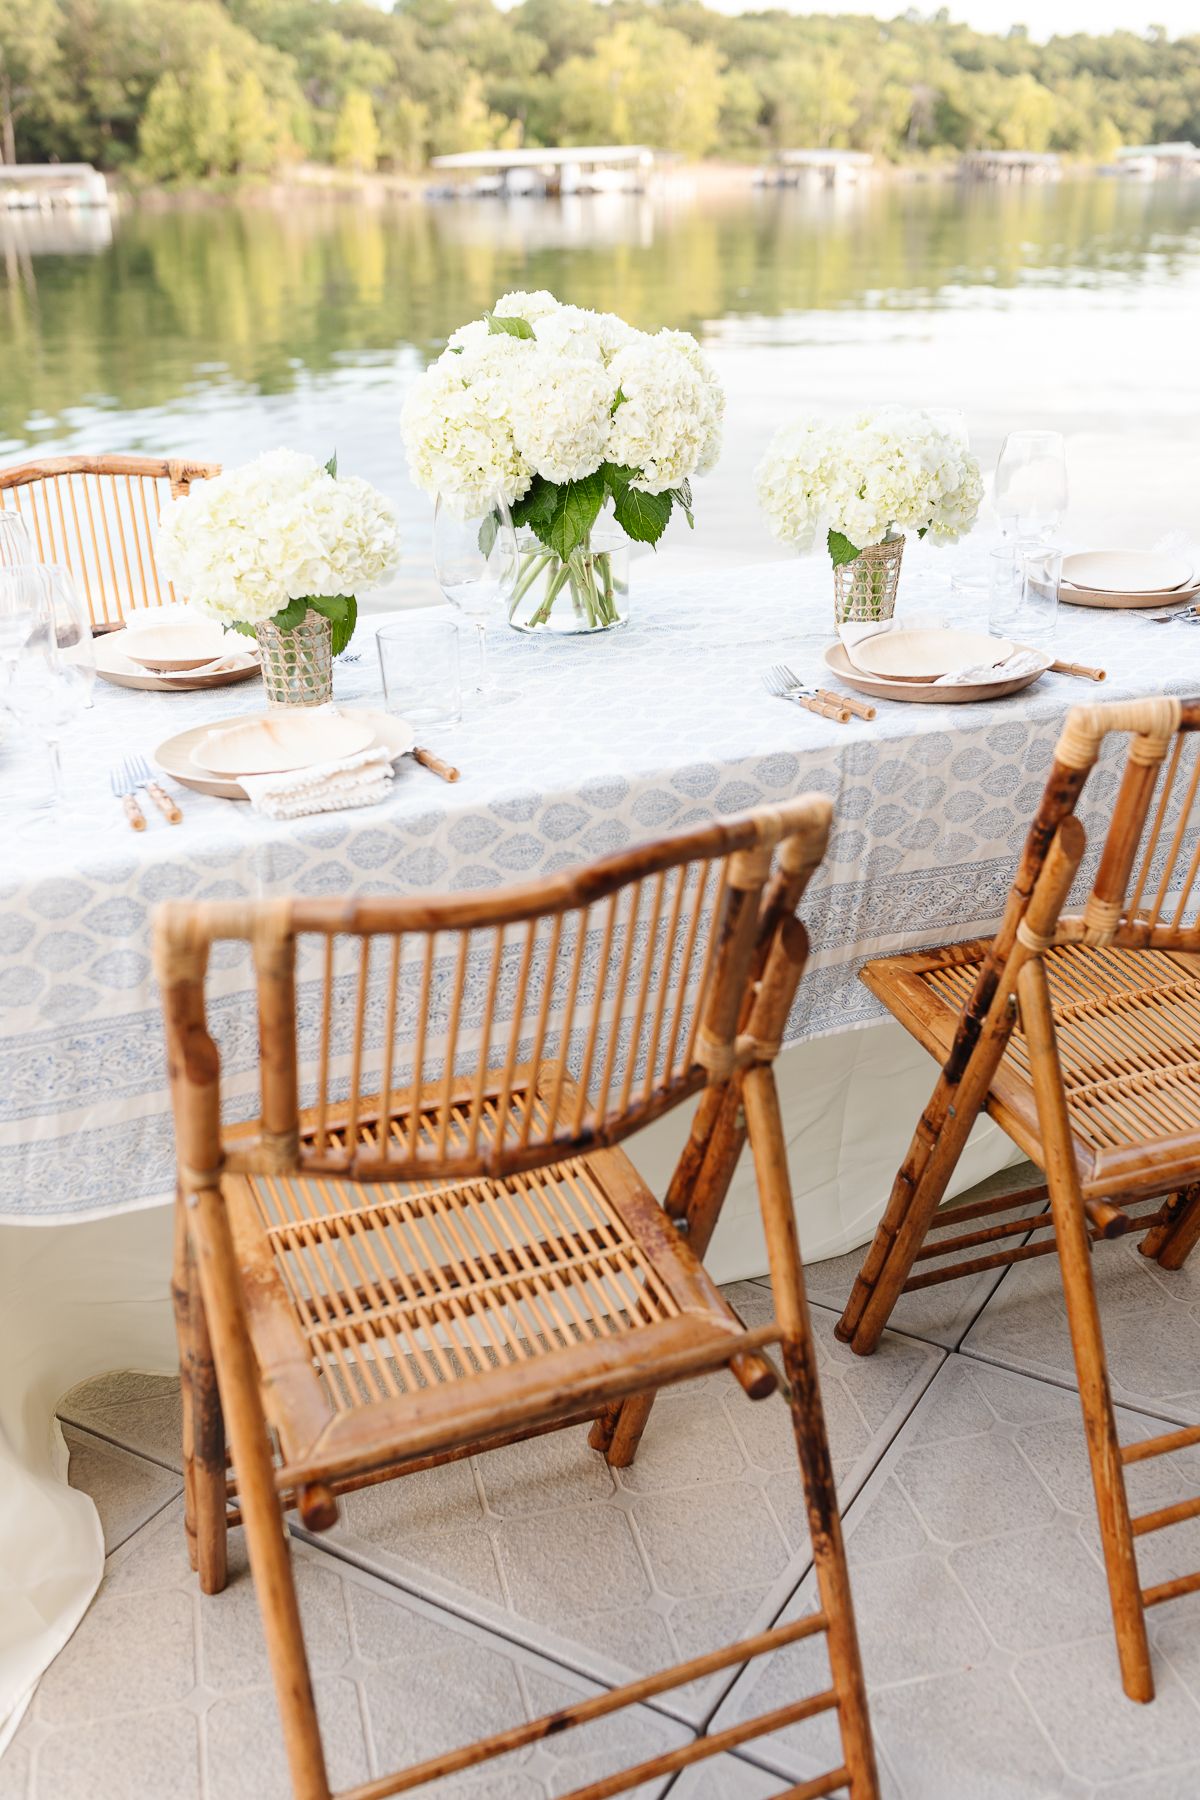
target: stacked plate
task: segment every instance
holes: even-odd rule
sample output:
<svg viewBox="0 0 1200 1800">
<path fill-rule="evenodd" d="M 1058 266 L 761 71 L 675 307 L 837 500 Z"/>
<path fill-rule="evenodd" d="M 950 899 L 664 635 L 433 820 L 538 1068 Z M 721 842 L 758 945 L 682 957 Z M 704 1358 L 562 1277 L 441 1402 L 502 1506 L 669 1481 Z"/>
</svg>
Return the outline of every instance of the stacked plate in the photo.
<svg viewBox="0 0 1200 1800">
<path fill-rule="evenodd" d="M 217 725 L 202 725 L 176 735 L 158 746 L 154 756 L 160 767 L 179 784 L 216 797 L 247 799 L 240 778 L 315 769 L 369 749 L 385 747 L 393 761 L 413 749 L 413 728 L 405 721 L 385 713 L 364 709 L 341 711 L 334 709 L 276 708 L 266 713 Z"/>
<path fill-rule="evenodd" d="M 999 698 L 1029 686 L 1045 672 L 1048 661 L 1029 653 L 1018 666 L 1020 673 L 1005 672 L 1001 666 L 1023 648 L 1008 640 L 977 632 L 952 629 L 898 629 L 879 632 L 848 645 L 840 642 L 826 651 L 825 663 L 845 684 L 872 697 L 920 703 L 948 704 Z M 962 673 L 968 678 L 947 684 L 942 677 Z"/>
<path fill-rule="evenodd" d="M 131 612 L 124 628 L 99 635 L 93 640 L 97 674 L 116 685 L 151 691 L 188 690 L 226 685 L 255 675 L 260 670 L 256 643 L 210 619 L 188 614 L 184 606 Z"/>
<path fill-rule="evenodd" d="M 1119 550 L 1075 553 L 1064 558 L 1059 593 L 1060 600 L 1073 605 L 1110 609 L 1136 609 L 1190 603 L 1200 595 L 1200 574 L 1188 558 L 1172 554 Z"/>
</svg>

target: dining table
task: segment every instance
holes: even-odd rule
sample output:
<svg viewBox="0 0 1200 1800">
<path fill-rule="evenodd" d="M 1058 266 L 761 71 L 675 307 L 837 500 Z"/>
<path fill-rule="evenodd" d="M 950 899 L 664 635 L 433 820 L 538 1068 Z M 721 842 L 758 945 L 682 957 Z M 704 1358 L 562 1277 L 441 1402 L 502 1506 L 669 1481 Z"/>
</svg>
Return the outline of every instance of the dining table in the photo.
<svg viewBox="0 0 1200 1800">
<path fill-rule="evenodd" d="M 766 693 L 763 672 L 780 660 L 817 685 L 838 686 L 820 659 L 833 630 L 829 564 L 817 556 L 739 569 L 686 570 L 637 562 L 630 624 L 597 636 L 522 635 L 498 618 L 489 635 L 497 700 L 467 692 L 461 724 L 421 730 L 421 741 L 462 771 L 453 785 L 405 756 L 382 803 L 279 822 L 240 802 L 173 788 L 184 817 L 174 826 L 149 804 L 147 830 L 133 832 L 109 784 L 112 766 L 184 730 L 262 710 L 258 680 L 200 691 L 139 692 L 97 681 L 92 703 L 62 739 L 66 797 L 52 810 L 28 805 L 38 752 L 10 727 L 0 746 L 0 1664 L 0 1750 L 39 1677 L 84 1613 L 103 1573 L 103 1543 L 93 1502 L 69 1487 L 56 1402 L 75 1383 L 113 1368 L 170 1373 L 176 1359 L 168 1293 L 174 1148 L 150 940 L 153 910 L 163 900 L 332 895 L 406 895 L 486 888 L 551 872 L 689 825 L 817 790 L 834 802 L 834 833 L 802 904 L 812 946 L 778 1066 L 801 1241 L 808 1261 L 847 1251 L 869 1238 L 935 1072 L 857 978 L 866 959 L 994 930 L 1066 711 L 1079 701 L 1200 692 L 1200 623 L 1155 623 L 1135 612 L 1059 607 L 1058 656 L 1108 671 L 1105 684 L 1051 671 L 1017 695 L 971 704 L 877 704 L 876 718 L 836 722 Z M 220 945 L 214 954 L 209 988 L 231 1118 L 254 1107 L 253 974 L 242 946 Z M 762 1274 L 766 1266 L 751 1172 L 740 1170 L 707 1259 L 719 1280 Z M 334 674 L 337 705 L 382 705 L 374 631 L 385 615 L 367 613 Z M 951 615 L 946 554 L 916 543 L 906 550 L 900 610 Z M 638 1136 L 630 1150 L 652 1187 L 670 1169 L 687 1120 L 675 1113 Z M 1013 1157 L 1011 1142 L 984 1120 L 958 1172 L 961 1189 Z M 1112 807 L 1116 764 L 1101 761 L 1078 809 L 1088 829 Z M 983 541 L 958 550 L 959 565 L 987 562 Z"/>
</svg>

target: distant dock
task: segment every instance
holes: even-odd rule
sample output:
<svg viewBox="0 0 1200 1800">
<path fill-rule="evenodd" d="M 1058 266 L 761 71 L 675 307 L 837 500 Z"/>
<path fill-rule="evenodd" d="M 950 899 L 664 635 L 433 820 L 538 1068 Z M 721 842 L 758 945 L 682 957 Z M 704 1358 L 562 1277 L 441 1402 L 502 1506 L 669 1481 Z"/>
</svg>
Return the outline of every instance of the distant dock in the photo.
<svg viewBox="0 0 1200 1800">
<path fill-rule="evenodd" d="M 111 202 L 106 176 L 90 164 L 0 164 L 0 209 L 12 211 L 50 211 L 59 209 L 108 208 Z"/>
<path fill-rule="evenodd" d="M 552 197 L 591 193 L 638 193 L 644 191 L 653 174 L 657 158 L 654 149 L 640 145 L 621 146 L 579 146 L 462 152 L 434 156 L 430 168 L 454 179 L 429 191 L 432 197 Z"/>
<path fill-rule="evenodd" d="M 762 173 L 758 184 L 765 187 L 793 187 L 816 184 L 829 188 L 853 185 L 865 177 L 873 167 L 874 157 L 869 153 L 843 149 L 797 148 L 777 151 L 771 166 Z"/>
<path fill-rule="evenodd" d="M 1033 182 L 1053 182 L 1062 178 L 1062 159 L 1057 153 L 1008 150 L 983 150 L 964 154 L 959 165 L 959 175 L 964 180 L 1000 183 Z"/>
</svg>

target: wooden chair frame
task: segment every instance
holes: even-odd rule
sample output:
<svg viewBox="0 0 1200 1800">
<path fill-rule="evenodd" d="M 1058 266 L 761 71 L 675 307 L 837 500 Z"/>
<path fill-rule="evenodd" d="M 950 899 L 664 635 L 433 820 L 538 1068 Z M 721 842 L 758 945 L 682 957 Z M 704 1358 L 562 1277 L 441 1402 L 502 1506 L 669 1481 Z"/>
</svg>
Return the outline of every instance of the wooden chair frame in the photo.
<svg viewBox="0 0 1200 1800">
<path fill-rule="evenodd" d="M 1200 1066 L 1200 919 L 1194 917 L 1200 848 L 1189 848 L 1200 790 L 1200 749 L 1185 775 L 1183 746 L 1200 728 L 1200 702 L 1162 698 L 1073 709 L 1069 714 L 995 939 L 877 960 L 863 969 L 863 980 L 943 1065 L 836 1331 L 859 1355 L 873 1352 L 900 1293 L 1050 1253 L 1059 1257 L 1124 1687 L 1131 1699 L 1149 1701 L 1154 1693 L 1144 1609 L 1200 1588 L 1200 1572 L 1143 1589 L 1137 1568 L 1135 1538 L 1200 1515 L 1200 1496 L 1131 1518 L 1123 1470 L 1133 1463 L 1200 1443 L 1200 1425 L 1123 1446 L 1118 1441 L 1091 1263 L 1092 1244 L 1130 1232 L 1142 1233 L 1140 1251 L 1178 1270 L 1200 1237 L 1200 1108 L 1180 1098 Z M 975 1119 L 986 1110 L 1045 1173 L 1046 1184 L 990 1201 L 940 1206 Z M 1087 843 L 1074 809 L 1108 737 L 1129 736 L 1124 770 L 1090 895 L 1080 913 L 1063 912 Z M 1069 971 L 1117 954 L 1123 987 L 1069 1006 L 1061 1002 Z M 1063 1046 L 1081 1036 L 1107 1080 L 1069 1081 Z M 1022 1216 L 989 1225 L 989 1217 L 1021 1206 Z M 1106 1108 L 1121 1129 L 1102 1130 Z M 1143 1001 L 1153 1009 L 1125 1023 Z M 958 1011 L 947 998 L 967 995 Z"/>
<path fill-rule="evenodd" d="M 81 455 L 49 458 L 0 470 L 0 510 L 10 503 L 32 531 L 39 560 L 67 565 L 87 603 L 94 631 L 114 630 L 123 623 L 127 604 L 150 606 L 169 604 L 176 600 L 172 585 L 158 576 L 153 547 L 165 484 L 172 499 L 188 494 L 192 482 L 219 474 L 220 464 L 114 453 L 95 457 Z"/>
<path fill-rule="evenodd" d="M 768 1347 L 778 1344 L 805 1492 L 820 1605 L 816 1613 L 346 1791 L 340 1800 L 383 1800 L 807 1637 L 824 1634 L 831 1672 L 829 1688 L 575 1790 L 569 1800 L 603 1800 L 799 1720 L 832 1710 L 840 1722 L 841 1766 L 787 1789 L 793 1800 L 815 1800 L 847 1787 L 853 1800 L 876 1800 L 877 1779 L 772 1065 L 808 952 L 796 907 L 827 842 L 831 806 L 814 795 L 634 849 L 579 870 L 494 893 L 431 900 L 168 903 L 155 915 L 155 958 L 163 994 L 179 1168 L 174 1291 L 183 1375 L 186 1533 L 203 1592 L 224 1586 L 228 1527 L 245 1526 L 296 1800 L 331 1800 L 282 1517 L 293 1505 L 313 1530 L 333 1524 L 338 1493 L 591 1418 L 593 1443 L 615 1464 L 632 1459 L 656 1388 L 727 1365 L 753 1399 L 778 1385 Z M 565 1346 L 504 1368 L 476 1364 L 445 1401 L 437 1384 L 331 1413 L 314 1372 L 321 1361 L 281 1300 L 280 1266 L 245 1200 L 252 1183 L 352 1183 L 358 1220 L 410 1181 L 409 1199 L 385 1204 L 449 1208 L 456 1196 L 506 1198 L 565 1170 L 609 1184 L 619 1214 L 680 1304 L 668 1321 L 630 1307 L 623 1332 L 567 1344 L 567 1291 L 534 1268 L 513 1280 L 530 1298 L 539 1287 L 548 1338 L 560 1328 Z M 261 1092 L 258 1119 L 241 1128 L 221 1127 L 219 1058 L 205 1011 L 209 946 L 223 938 L 250 942 L 257 971 Z M 748 1330 L 728 1309 L 700 1263 L 745 1140 L 753 1151 L 775 1293 L 776 1323 Z M 456 959 L 443 1071 L 431 1082 L 424 1071 L 434 935 L 497 932 L 475 1069 L 464 1069 L 459 1040 L 467 949 Z M 618 1146 L 639 1125 L 698 1093 L 700 1105 L 661 1209 Z M 297 939 L 324 939 L 316 1106 L 300 1107 L 297 1041 Z M 371 947 L 392 944 L 381 1086 L 362 1093 Z M 591 1014 L 582 1051 L 571 1030 L 590 909 L 602 920 L 601 969 L 615 970 L 608 1047 L 601 1048 L 607 974 L 583 1012 Z M 392 1083 L 404 946 L 413 935 L 426 944 L 408 1085 Z M 335 1098 L 334 938 L 358 951 L 347 1090 Z M 557 1055 L 545 1055 L 555 965 L 576 910 L 581 918 Z M 513 927 L 522 945 L 513 1017 L 492 1051 L 504 932 Z M 479 1327 L 466 1325 L 447 1276 L 436 1316 L 446 1345 L 486 1348 Z M 383 1307 L 377 1273 L 358 1295 L 340 1296 L 360 1344 Z M 684 993 L 693 959 L 702 967 L 692 1024 L 669 1023 L 666 995 Z M 518 1060 L 519 1022 L 528 999 L 537 1022 L 531 1059 Z M 349 1239 L 350 1229 L 330 1212 L 302 1226 Z M 614 1050 L 622 1019 L 633 1020 L 623 1075 Z M 369 1377 L 329 1363 L 326 1386 Z M 438 1357 L 435 1332 L 400 1348 Z M 633 1079 L 638 1046 L 646 1045 L 644 1081 Z M 595 1234 L 581 1229 L 571 1241 L 581 1256 Z M 546 955 L 539 1000 L 531 971 Z"/>
</svg>

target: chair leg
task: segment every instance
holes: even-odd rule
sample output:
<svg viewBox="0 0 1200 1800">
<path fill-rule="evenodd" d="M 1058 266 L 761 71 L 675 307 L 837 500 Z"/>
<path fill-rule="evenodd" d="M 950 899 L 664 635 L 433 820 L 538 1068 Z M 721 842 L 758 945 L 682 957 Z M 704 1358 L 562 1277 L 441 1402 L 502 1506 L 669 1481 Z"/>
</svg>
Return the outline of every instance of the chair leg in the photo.
<svg viewBox="0 0 1200 1800">
<path fill-rule="evenodd" d="M 192 1461 L 192 1492 L 196 1563 L 202 1593 L 215 1594 L 224 1590 L 228 1579 L 227 1472 L 225 1423 L 209 1335 L 208 1318 L 194 1257 L 189 1250 L 189 1337 L 188 1380 Z"/>
<path fill-rule="evenodd" d="M 980 1108 L 967 1105 L 952 1106 L 950 1085 L 942 1075 L 923 1114 L 845 1308 L 834 1333 L 860 1355 L 873 1354 L 943 1197 Z"/>
<path fill-rule="evenodd" d="M 877 1800 L 879 1789 L 861 1660 L 802 1269 L 777 1090 L 769 1065 L 754 1068 L 745 1079 L 744 1104 L 762 1209 L 776 1310 L 782 1332 L 781 1349 L 804 1491 L 821 1609 L 827 1621 L 826 1638 L 851 1800 Z"/>
<path fill-rule="evenodd" d="M 1154 1698 L 1154 1684 L 1119 1442 L 1116 1429 L 1091 1262 L 1091 1246 L 1073 1146 L 1057 1048 L 1050 993 L 1043 962 L 1038 957 L 1022 970 L 1018 989 L 1045 1158 L 1047 1180 L 1096 1502 L 1124 1689 L 1129 1698 L 1143 1703 Z"/>
<path fill-rule="evenodd" d="M 238 1489 L 252 1573 L 261 1612 L 295 1800 L 331 1800 L 290 1558 L 288 1537 L 275 1484 L 267 1430 L 241 1300 L 238 1268 L 221 1195 L 213 1188 L 196 1194 L 194 1247 L 238 1477 Z"/>
<path fill-rule="evenodd" d="M 1147 1256 L 1155 1258 L 1163 1269 L 1174 1271 L 1182 1269 L 1190 1253 L 1200 1239 L 1200 1184 L 1181 1191 L 1174 1199 L 1176 1203 L 1169 1221 L 1155 1232 L 1147 1233 L 1140 1247 Z"/>
<path fill-rule="evenodd" d="M 194 1413 L 191 1380 L 190 1265 L 186 1213 L 180 1196 L 176 1202 L 171 1290 L 177 1338 L 182 1415 L 181 1445 L 183 1470 L 185 1534 L 189 1561 L 193 1570 L 198 1569 L 196 1518 L 194 1437 Z"/>
</svg>

